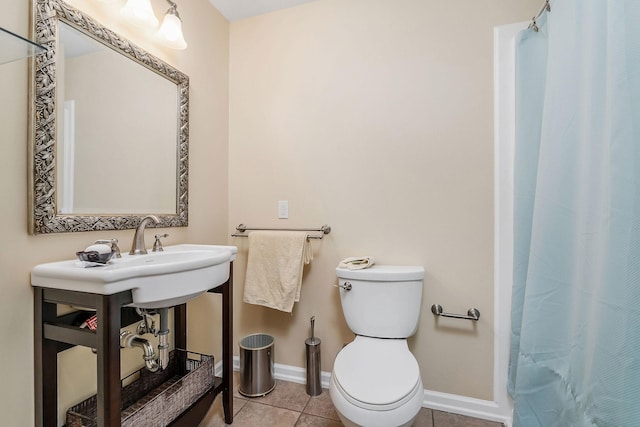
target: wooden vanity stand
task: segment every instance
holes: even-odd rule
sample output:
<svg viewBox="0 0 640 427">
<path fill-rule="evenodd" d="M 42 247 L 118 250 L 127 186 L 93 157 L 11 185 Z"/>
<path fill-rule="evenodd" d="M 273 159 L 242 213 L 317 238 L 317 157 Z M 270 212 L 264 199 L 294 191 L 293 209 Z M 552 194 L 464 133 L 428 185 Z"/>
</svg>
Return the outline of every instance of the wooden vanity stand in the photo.
<svg viewBox="0 0 640 427">
<path fill-rule="evenodd" d="M 96 294 L 34 286 L 35 302 L 34 315 L 35 327 L 35 427 L 56 427 L 58 420 L 57 375 L 57 353 L 78 345 L 97 349 L 97 422 L 99 427 L 121 427 L 120 328 L 141 321 L 134 309 L 126 306 L 132 302 L 131 290 L 110 295 Z M 189 408 L 169 425 L 173 427 L 196 427 L 206 414 L 218 394 L 222 393 L 225 423 L 231 424 L 233 420 L 233 351 L 232 347 L 233 331 L 233 263 L 231 263 L 229 279 L 223 284 L 207 291 L 222 295 L 222 377 L 216 377 L 213 386 Z M 81 329 L 72 323 L 77 323 L 77 312 L 62 316 L 57 316 L 57 304 L 62 304 L 95 309 L 99 325 L 95 332 L 85 328 Z M 174 348 L 187 349 L 187 317 L 186 304 L 174 307 Z"/>
</svg>

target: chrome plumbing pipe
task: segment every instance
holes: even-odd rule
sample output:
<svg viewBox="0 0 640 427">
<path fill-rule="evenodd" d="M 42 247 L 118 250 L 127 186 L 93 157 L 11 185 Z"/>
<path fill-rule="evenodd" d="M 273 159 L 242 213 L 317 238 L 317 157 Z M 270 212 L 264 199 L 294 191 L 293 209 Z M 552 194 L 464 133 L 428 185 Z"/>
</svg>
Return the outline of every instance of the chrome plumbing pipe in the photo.
<svg viewBox="0 0 640 427">
<path fill-rule="evenodd" d="M 160 318 L 160 328 L 158 334 L 159 343 L 158 344 L 158 361 L 162 370 L 166 369 L 168 365 L 169 361 L 169 350 L 168 337 L 169 333 L 168 320 L 168 308 L 162 308 L 158 310 Z"/>
<path fill-rule="evenodd" d="M 147 369 L 152 372 L 157 372 L 160 368 L 160 366 L 156 360 L 156 355 L 152 345 L 149 341 L 128 331 L 125 330 L 120 333 L 120 346 L 126 348 L 131 348 L 135 347 L 143 349 L 143 359 L 145 362 Z"/>
</svg>

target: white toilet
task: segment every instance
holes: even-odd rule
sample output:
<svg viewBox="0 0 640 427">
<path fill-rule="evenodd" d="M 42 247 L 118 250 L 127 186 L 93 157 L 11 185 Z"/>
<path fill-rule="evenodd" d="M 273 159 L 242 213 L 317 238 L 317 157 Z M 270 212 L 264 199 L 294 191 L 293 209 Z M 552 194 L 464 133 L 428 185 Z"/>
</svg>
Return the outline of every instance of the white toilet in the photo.
<svg viewBox="0 0 640 427">
<path fill-rule="evenodd" d="M 424 267 L 375 265 L 369 268 L 360 270 L 336 269 L 339 282 L 342 307 L 349 328 L 356 334 L 356 338 L 339 352 L 335 360 L 330 382 L 330 397 L 343 423 L 347 426 L 382 427 L 411 426 L 421 408 L 424 392 L 418 364 L 408 347 L 406 339 L 416 332 L 419 320 L 424 274 Z"/>
</svg>

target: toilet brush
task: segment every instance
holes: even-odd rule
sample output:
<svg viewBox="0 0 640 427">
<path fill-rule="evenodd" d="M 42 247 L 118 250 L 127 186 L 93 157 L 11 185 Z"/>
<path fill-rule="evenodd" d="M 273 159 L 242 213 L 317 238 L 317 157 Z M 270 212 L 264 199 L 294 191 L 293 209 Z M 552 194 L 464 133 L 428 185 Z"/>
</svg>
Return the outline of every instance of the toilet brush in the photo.
<svg viewBox="0 0 640 427">
<path fill-rule="evenodd" d="M 305 341 L 306 347 L 306 393 L 311 396 L 316 396 L 322 393 L 320 374 L 321 364 L 321 357 L 320 348 L 321 340 L 315 337 L 314 328 L 315 320 L 315 316 L 312 316 L 310 320 L 311 326 L 311 337 Z"/>
</svg>

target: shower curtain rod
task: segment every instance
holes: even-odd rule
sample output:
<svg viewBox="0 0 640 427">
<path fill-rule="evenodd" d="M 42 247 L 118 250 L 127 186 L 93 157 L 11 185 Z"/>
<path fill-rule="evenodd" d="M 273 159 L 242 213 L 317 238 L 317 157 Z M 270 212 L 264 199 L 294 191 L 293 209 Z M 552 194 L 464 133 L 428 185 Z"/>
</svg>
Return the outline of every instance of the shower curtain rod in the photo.
<svg viewBox="0 0 640 427">
<path fill-rule="evenodd" d="M 528 29 L 532 29 L 536 32 L 538 32 L 539 28 L 536 21 L 545 11 L 549 12 L 551 11 L 550 0 L 545 0 L 545 2 L 538 13 L 532 18 L 532 21 L 529 26 Z"/>
</svg>

